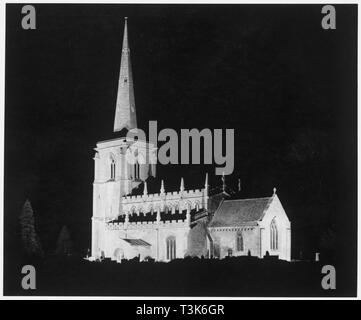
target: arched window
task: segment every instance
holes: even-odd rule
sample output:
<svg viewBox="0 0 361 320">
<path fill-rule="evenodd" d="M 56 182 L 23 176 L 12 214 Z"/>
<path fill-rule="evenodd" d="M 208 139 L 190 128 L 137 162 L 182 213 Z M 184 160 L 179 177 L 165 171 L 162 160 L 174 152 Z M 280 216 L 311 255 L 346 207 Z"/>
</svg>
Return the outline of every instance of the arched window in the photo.
<svg viewBox="0 0 361 320">
<path fill-rule="evenodd" d="M 237 251 L 244 251 L 244 245 L 242 232 L 238 232 L 237 235 Z"/>
<path fill-rule="evenodd" d="M 110 178 L 111 180 L 115 180 L 115 170 L 116 166 L 115 168 L 115 163 L 114 159 L 111 159 L 111 171 Z"/>
<path fill-rule="evenodd" d="M 166 255 L 167 260 L 172 260 L 176 258 L 176 240 L 174 236 L 171 236 L 167 238 L 166 243 L 167 254 Z"/>
<path fill-rule="evenodd" d="M 276 224 L 275 219 L 273 219 L 270 226 L 270 246 L 271 250 L 278 250 L 278 232 Z"/>
</svg>

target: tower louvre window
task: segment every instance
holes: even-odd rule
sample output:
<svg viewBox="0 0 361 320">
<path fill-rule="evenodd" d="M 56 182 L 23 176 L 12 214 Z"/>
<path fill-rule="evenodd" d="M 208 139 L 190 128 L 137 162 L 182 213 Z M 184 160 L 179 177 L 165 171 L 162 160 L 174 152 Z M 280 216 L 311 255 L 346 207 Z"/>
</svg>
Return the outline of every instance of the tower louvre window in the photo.
<svg viewBox="0 0 361 320">
<path fill-rule="evenodd" d="M 111 170 L 110 179 L 113 180 L 115 179 L 115 174 L 116 173 L 115 169 L 116 171 L 115 162 L 113 158 L 111 161 Z"/>
<path fill-rule="evenodd" d="M 134 165 L 134 178 L 137 180 L 141 179 L 140 178 L 140 166 L 138 162 L 138 160 Z"/>
</svg>

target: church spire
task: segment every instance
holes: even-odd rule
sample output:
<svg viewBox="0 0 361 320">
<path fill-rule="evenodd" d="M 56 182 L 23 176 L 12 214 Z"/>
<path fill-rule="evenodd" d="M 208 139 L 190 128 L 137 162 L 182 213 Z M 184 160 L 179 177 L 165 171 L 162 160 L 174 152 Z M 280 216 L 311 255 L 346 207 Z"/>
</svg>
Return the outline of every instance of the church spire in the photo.
<svg viewBox="0 0 361 320">
<path fill-rule="evenodd" d="M 206 173 L 205 182 L 205 186 L 204 184 L 205 190 L 209 191 L 208 190 L 208 186 L 209 188 L 208 181 L 208 173 Z"/>
<path fill-rule="evenodd" d="M 184 190 L 184 180 L 182 176 L 181 181 L 180 188 L 180 192 L 183 192 Z"/>
<path fill-rule="evenodd" d="M 226 188 L 225 175 L 223 171 L 222 175 L 222 179 L 221 177 L 222 181 L 222 191 L 225 192 Z"/>
<path fill-rule="evenodd" d="M 117 97 L 116 106 L 116 110 L 114 124 L 114 132 L 120 131 L 124 128 L 129 130 L 133 129 L 137 127 L 134 93 L 132 73 L 130 55 L 130 51 L 128 42 L 127 19 L 125 17 L 124 33 L 119 77 Z"/>
</svg>

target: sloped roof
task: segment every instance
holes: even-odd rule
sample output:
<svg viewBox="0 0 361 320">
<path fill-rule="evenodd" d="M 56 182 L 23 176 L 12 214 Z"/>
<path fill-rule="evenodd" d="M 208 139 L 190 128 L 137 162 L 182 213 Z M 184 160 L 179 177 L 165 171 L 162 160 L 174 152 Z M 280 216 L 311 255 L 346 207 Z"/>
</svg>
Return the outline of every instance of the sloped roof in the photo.
<svg viewBox="0 0 361 320">
<path fill-rule="evenodd" d="M 271 197 L 264 198 L 245 199 L 233 200 L 224 200 L 220 205 L 216 211 L 212 220 L 209 225 L 209 227 L 228 227 L 246 225 L 254 224 L 258 221 L 262 219 L 265 211 L 267 209 L 273 198 Z"/>
<path fill-rule="evenodd" d="M 145 241 L 141 239 L 121 239 L 123 240 L 130 244 L 132 246 L 146 246 L 144 247 L 152 246 L 150 244 Z"/>
</svg>

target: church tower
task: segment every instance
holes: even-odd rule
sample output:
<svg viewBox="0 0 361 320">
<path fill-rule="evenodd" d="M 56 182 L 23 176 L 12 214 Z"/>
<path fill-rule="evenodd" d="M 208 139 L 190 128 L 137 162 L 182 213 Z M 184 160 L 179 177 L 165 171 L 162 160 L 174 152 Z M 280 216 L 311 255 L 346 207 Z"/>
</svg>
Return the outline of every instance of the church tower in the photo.
<svg viewBox="0 0 361 320">
<path fill-rule="evenodd" d="M 147 142 L 138 140 L 130 139 L 126 137 L 118 137 L 113 139 L 99 142 L 96 144 L 94 160 L 95 166 L 93 188 L 92 244 L 92 257 L 99 257 L 105 253 L 103 251 L 106 247 L 106 223 L 115 219 L 122 214 L 121 197 L 131 193 L 134 188 L 138 187 L 141 182 L 146 180 L 150 174 L 155 176 L 155 164 L 148 164 L 149 154 L 157 152 L 155 148 Z M 130 59 L 130 51 L 128 42 L 127 23 L 127 19 L 125 19 L 124 33 L 119 77 L 114 126 L 113 131 L 118 132 L 124 129 L 128 130 L 135 129 L 137 125 L 132 73 Z"/>
</svg>

